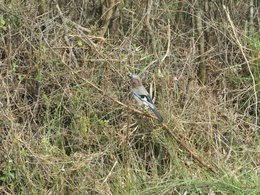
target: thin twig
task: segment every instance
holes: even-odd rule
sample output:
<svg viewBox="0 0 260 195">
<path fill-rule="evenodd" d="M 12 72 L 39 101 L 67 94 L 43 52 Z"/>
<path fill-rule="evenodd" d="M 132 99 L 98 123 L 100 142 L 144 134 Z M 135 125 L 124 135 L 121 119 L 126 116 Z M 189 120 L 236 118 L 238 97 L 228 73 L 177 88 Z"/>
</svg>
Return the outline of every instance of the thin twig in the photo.
<svg viewBox="0 0 260 195">
<path fill-rule="evenodd" d="M 167 31 L 167 42 L 168 40 L 166 54 L 164 55 L 161 61 L 161 65 L 163 63 L 167 56 L 168 57 L 169 57 L 171 53 L 170 49 L 171 43 L 171 31 L 170 24 L 170 20 L 168 20 Z"/>
<path fill-rule="evenodd" d="M 113 166 L 108 174 L 102 183 L 103 183 L 103 184 L 107 182 L 108 179 L 111 175 L 114 169 L 118 162 L 117 159 L 114 164 L 113 165 Z"/>
</svg>

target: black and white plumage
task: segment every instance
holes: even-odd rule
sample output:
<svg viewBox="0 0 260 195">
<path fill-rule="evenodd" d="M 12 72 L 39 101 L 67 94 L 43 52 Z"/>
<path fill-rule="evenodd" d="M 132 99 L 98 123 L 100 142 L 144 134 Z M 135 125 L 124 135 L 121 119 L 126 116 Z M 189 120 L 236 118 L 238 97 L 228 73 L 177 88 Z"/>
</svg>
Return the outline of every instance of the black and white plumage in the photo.
<svg viewBox="0 0 260 195">
<path fill-rule="evenodd" d="M 134 97 L 140 106 L 144 106 L 149 108 L 156 116 L 160 124 L 161 123 L 163 122 L 163 118 L 160 113 L 155 106 L 148 92 L 144 87 L 142 84 L 142 82 L 139 76 L 135 74 L 130 74 L 132 86 L 132 93 Z"/>
</svg>

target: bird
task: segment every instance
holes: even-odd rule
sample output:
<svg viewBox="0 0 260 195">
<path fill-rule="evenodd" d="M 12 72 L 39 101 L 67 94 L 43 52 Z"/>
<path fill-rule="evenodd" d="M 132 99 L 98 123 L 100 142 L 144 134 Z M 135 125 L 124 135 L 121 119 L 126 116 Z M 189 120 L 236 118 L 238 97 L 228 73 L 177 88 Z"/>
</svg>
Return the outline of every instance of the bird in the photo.
<svg viewBox="0 0 260 195">
<path fill-rule="evenodd" d="M 148 108 L 154 113 L 157 118 L 159 123 L 161 123 L 163 122 L 163 118 L 160 113 L 157 109 L 153 102 L 151 97 L 150 96 L 148 92 L 143 85 L 141 80 L 139 76 L 135 74 L 131 73 L 129 75 L 131 79 L 131 87 L 132 87 L 131 91 L 133 95 L 133 96 L 137 102 L 140 106 Z"/>
</svg>

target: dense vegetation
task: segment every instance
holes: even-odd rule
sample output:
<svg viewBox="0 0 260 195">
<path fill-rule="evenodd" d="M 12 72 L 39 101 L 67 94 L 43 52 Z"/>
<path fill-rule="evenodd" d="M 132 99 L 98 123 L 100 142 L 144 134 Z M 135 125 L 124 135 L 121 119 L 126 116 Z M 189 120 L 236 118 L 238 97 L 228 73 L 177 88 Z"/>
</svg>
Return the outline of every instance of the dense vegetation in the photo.
<svg viewBox="0 0 260 195">
<path fill-rule="evenodd" d="M 0 153 L 0 194 L 7 194 L 254 194 L 260 194 L 260 118 L 260 24 L 259 1 L 228 0 L 216 1 L 189 0 L 185 1 L 155 0 L 126 1 L 120 0 L 65 0 L 61 1 L 31 0 L 0 0 L 0 7 Z M 129 72 L 137 73 L 154 96 L 156 105 L 164 117 L 164 124 L 159 124 L 149 112 L 139 110 L 134 103 L 129 92 Z"/>
</svg>

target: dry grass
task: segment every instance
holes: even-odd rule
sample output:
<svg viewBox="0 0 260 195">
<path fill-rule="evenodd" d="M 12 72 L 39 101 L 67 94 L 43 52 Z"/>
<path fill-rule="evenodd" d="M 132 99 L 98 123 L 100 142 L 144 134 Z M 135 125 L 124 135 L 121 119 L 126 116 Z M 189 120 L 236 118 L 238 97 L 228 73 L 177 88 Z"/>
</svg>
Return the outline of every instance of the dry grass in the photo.
<svg viewBox="0 0 260 195">
<path fill-rule="evenodd" d="M 216 11 L 218 4 L 211 5 L 215 12 L 215 16 L 201 15 L 206 26 L 204 31 L 211 30 L 208 45 L 203 58 L 207 66 L 208 81 L 206 86 L 199 84 L 196 71 L 201 58 L 197 51 L 196 27 L 192 23 L 193 5 L 187 2 L 176 4 L 163 1 L 139 1 L 131 3 L 110 0 L 104 10 L 94 1 L 65 1 L 59 4 L 41 4 L 36 1 L 25 1 L 20 4 L 18 0 L 5 5 L 0 3 L 0 71 L 0 107 L 0 192 L 4 194 L 185 194 L 260 194 L 259 167 L 260 163 L 259 132 L 259 109 L 256 105 L 260 87 L 260 64 L 259 60 L 260 42 L 259 33 L 247 38 L 239 19 L 230 13 L 234 27 L 228 21 L 223 10 Z M 129 85 L 127 75 L 129 71 L 139 73 L 143 79 L 147 88 L 152 90 L 156 99 L 156 104 L 166 121 L 160 126 L 153 117 L 136 109 L 129 93 Z M 233 8 L 235 13 L 244 13 L 244 3 L 239 1 Z M 251 74 L 245 76 L 241 70 L 247 59 Z"/>
</svg>

